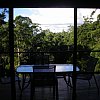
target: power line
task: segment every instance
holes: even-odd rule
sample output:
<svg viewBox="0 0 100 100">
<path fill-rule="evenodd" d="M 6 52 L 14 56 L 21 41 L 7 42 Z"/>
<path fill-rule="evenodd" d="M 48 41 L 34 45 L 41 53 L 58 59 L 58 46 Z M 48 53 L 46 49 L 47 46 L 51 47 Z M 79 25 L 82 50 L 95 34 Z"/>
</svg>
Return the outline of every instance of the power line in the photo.
<svg viewBox="0 0 100 100">
<path fill-rule="evenodd" d="M 64 24 L 59 23 L 57 24 L 38 24 L 41 25 L 74 25 L 74 23 L 62 23 Z M 81 25 L 83 23 L 78 23 L 76 24 Z"/>
<path fill-rule="evenodd" d="M 42 25 L 71 25 L 75 23 L 61 23 L 63 24 L 59 23 L 57 24 L 39 24 Z"/>
</svg>

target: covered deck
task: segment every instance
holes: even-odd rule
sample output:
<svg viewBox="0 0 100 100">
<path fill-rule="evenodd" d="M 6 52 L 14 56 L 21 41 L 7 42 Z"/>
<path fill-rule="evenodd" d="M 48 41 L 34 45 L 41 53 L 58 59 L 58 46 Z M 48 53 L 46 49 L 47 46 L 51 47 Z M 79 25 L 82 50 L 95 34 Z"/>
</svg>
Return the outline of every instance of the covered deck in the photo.
<svg viewBox="0 0 100 100">
<path fill-rule="evenodd" d="M 93 78 L 91 80 L 91 86 L 89 87 L 88 81 L 84 80 L 79 80 L 78 78 L 77 83 L 76 89 L 77 97 L 77 99 L 75 100 L 100 100 L 100 92 L 99 95 L 95 84 L 95 82 Z M 63 78 L 59 78 L 58 81 L 59 98 L 59 100 L 72 100 L 72 93 L 73 89 L 67 86 Z M 34 100 L 53 100 L 52 89 L 53 88 L 49 89 L 51 88 L 36 88 L 35 97 L 34 95 Z M 10 83 L 6 84 L 4 84 L 0 83 L 0 100 L 11 100 L 11 85 Z M 22 100 L 30 100 L 30 86 L 25 90 L 24 90 L 22 98 Z M 18 86 L 18 82 L 16 80 L 16 100 L 20 100 L 20 91 Z M 98 83 L 99 89 L 100 87 L 100 75 L 96 75 L 96 78 Z"/>
</svg>

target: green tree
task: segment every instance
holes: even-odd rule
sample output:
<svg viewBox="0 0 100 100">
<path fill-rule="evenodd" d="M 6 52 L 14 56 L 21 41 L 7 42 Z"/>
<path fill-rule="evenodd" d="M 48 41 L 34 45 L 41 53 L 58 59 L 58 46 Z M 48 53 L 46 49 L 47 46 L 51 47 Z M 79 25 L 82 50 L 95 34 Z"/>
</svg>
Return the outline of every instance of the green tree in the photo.
<svg viewBox="0 0 100 100">
<path fill-rule="evenodd" d="M 39 28 L 38 24 L 32 23 L 31 19 L 29 17 L 17 16 L 14 21 L 14 44 L 15 46 L 14 47 L 15 51 L 20 52 L 24 52 L 26 49 L 30 49 L 32 45 L 32 42 L 33 36 L 39 32 Z M 18 52 L 18 56 L 17 54 L 18 58 L 19 60 L 19 56 L 20 56 Z"/>
<path fill-rule="evenodd" d="M 8 55 L 9 49 L 9 23 L 6 21 L 5 20 L 7 16 L 9 10 L 6 8 L 0 8 L 0 59 L 3 59 L 3 68 L 4 66 L 3 70 L 1 67 L 2 71 L 0 71 L 4 73 L 2 74 L 5 75 L 5 71 L 7 75 L 7 69 L 9 69 L 9 53 Z"/>
</svg>

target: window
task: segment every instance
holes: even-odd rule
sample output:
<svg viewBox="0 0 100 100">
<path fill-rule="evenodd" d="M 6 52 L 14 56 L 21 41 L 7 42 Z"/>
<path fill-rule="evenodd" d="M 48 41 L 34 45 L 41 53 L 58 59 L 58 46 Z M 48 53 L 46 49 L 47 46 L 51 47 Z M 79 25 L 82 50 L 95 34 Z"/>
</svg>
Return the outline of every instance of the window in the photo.
<svg viewBox="0 0 100 100">
<path fill-rule="evenodd" d="M 64 30 L 62 31 L 64 35 L 61 37 L 62 36 L 57 36 L 58 39 L 59 37 L 60 44 L 62 40 L 66 42 L 66 39 L 69 46 L 70 44 L 70 43 L 74 45 L 74 49 L 72 45 L 72 52 L 71 52 L 73 57 L 72 61 L 76 66 L 78 63 L 78 54 L 81 53 L 81 54 L 85 52 L 90 52 L 90 51 L 88 51 L 91 49 L 92 49 L 91 52 L 91 55 L 97 58 L 99 58 L 99 38 L 99 18 L 99 12 L 97 18 L 98 19 L 94 20 L 92 18 L 96 13 L 100 9 L 91 9 L 91 12 L 89 17 L 85 16 L 86 12 L 88 12 L 88 9 L 78 8 L 71 8 L 69 9 L 74 9 L 73 20 L 74 24 L 70 25 L 69 27 L 68 34 L 67 34 L 69 38 L 67 40 L 67 35 L 65 38 L 66 30 Z M 51 27 L 55 27 L 51 22 L 51 25 L 47 23 L 42 23 L 42 24 L 35 22 L 37 23 L 32 24 L 31 20 L 27 17 L 26 16 L 22 17 L 23 16 L 18 16 L 14 21 L 14 28 L 12 28 L 12 33 L 9 29 L 10 33 L 9 34 L 13 36 L 12 39 L 14 38 L 14 41 L 11 43 L 15 46 L 13 47 L 9 47 L 14 49 L 14 51 L 12 53 L 15 56 L 12 56 L 10 55 L 11 58 L 17 58 L 15 65 L 18 65 L 20 60 L 18 57 L 22 55 L 23 52 L 23 50 L 27 50 L 31 48 L 32 45 L 30 41 L 28 40 L 33 39 L 34 41 L 32 42 L 36 42 L 36 32 L 38 36 L 37 39 L 40 37 L 41 41 L 39 40 L 37 41 L 38 47 L 36 46 L 37 49 L 42 51 L 48 52 L 48 47 L 46 48 L 48 42 L 48 46 L 50 46 L 50 47 L 55 44 L 50 43 L 51 39 L 53 41 L 56 40 L 55 36 L 53 40 L 51 38 L 53 37 L 52 33 L 55 33 L 53 35 L 57 35 L 56 33 L 59 33 L 59 34 L 62 32 L 57 32 L 58 30 L 50 30 L 44 29 L 49 26 Z M 76 96 L 75 94 L 76 92 L 76 81 L 74 78 L 74 85 L 72 99 L 74 100 Z M 98 72 L 99 74 L 99 63 L 100 61 L 98 61 L 98 63 L 96 67 L 95 72 Z M 44 36 L 43 32 L 48 33 L 47 38 L 45 37 Z M 60 24 L 59 26 L 59 31 L 62 26 L 64 28 L 66 28 L 62 23 L 60 28 Z M 24 35 L 20 34 L 20 32 L 24 32 L 22 31 L 25 30 Z M 13 22 L 13 18 L 9 19 Z M 87 46 L 91 48 L 87 50 Z M 14 85 L 12 81 L 12 85 L 14 88 Z M 74 70 L 75 73 L 73 74 L 76 74 L 76 70 Z M 35 38 L 32 38 L 33 34 Z M 22 23 L 18 22 L 21 20 Z M 24 51 L 25 52 L 27 53 L 29 51 Z M 85 13 L 82 11 L 83 9 L 85 12 Z M 28 28 L 26 28 L 24 29 L 24 26 Z M 40 36 L 42 31 L 42 36 Z M 7 46 L 7 41 L 4 45 L 6 44 Z M 51 60 L 53 59 L 51 55 Z M 22 24 L 20 27 L 19 24 Z M 18 27 L 19 28 L 21 29 L 19 31 Z M 57 28 L 52 28 L 52 29 L 56 29 Z M 14 29 L 14 33 L 13 35 L 13 30 Z M 46 42 L 43 40 L 46 39 Z M 29 24 L 27 27 L 27 23 Z M 67 63 L 70 63 L 70 59 L 69 62 Z M 16 9 L 14 8 L 13 8 L 14 10 Z M 13 13 L 13 11 L 10 12 Z M 35 12 L 36 14 L 38 13 L 36 12 Z M 77 15 L 77 16 L 74 15 L 78 14 Z M 22 26 L 23 24 L 23 27 L 22 29 Z M 46 44 L 46 45 L 43 44 L 47 43 Z M 65 42 L 64 46 L 66 44 Z M 4 46 L 5 48 L 7 47 L 5 46 Z M 77 58 L 77 60 L 74 59 Z M 15 20 L 17 19 L 18 21 Z M 24 19 L 25 21 L 22 20 Z M 82 21 L 81 23 L 79 22 Z M 41 29 L 44 28 L 43 30 Z M 31 31 L 28 30 L 30 29 Z M 28 31 L 27 33 L 25 32 Z M 52 32 L 53 31 L 54 31 L 56 32 Z M 3 44 L 4 40 L 2 43 Z M 35 47 L 34 44 L 33 46 Z M 20 9 L 19 7 L 18 9 Z M 12 10 L 11 8 L 10 10 Z M 12 24 L 11 22 L 10 24 Z M 57 23 L 56 26 L 57 27 Z M 76 28 L 77 26 L 77 30 Z M 11 54 L 11 50 L 10 52 Z M 90 12 L 90 9 L 89 10 Z M 11 18 L 11 15 L 10 16 Z M 17 34 L 19 35 L 16 35 Z M 62 43 L 63 45 L 63 42 Z M 40 48 L 41 47 L 43 48 Z M 13 64 L 12 65 L 13 67 Z M 12 79 L 13 81 L 13 78 Z"/>
</svg>

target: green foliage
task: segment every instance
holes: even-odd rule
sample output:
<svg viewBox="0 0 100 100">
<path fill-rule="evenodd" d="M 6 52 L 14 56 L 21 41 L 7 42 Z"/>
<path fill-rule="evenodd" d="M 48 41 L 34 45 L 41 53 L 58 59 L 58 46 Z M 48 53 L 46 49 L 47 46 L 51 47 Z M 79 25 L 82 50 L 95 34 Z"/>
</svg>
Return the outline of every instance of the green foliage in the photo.
<svg viewBox="0 0 100 100">
<path fill-rule="evenodd" d="M 31 51 L 34 52 L 40 51 L 39 52 L 43 51 L 47 52 L 58 51 L 64 51 L 64 52 L 68 50 L 74 43 L 74 26 L 69 26 L 69 30 L 66 32 L 64 31 L 56 33 L 52 32 L 48 29 L 46 30 L 42 30 L 38 23 L 33 23 L 29 17 L 17 16 L 14 21 L 14 51 L 17 52 Z M 78 50 L 82 50 L 85 46 L 91 49 L 92 50 L 100 50 L 100 14 L 97 16 L 97 20 L 93 22 L 93 20 L 92 16 L 95 12 L 96 11 L 92 12 L 90 18 L 84 16 L 84 23 L 81 25 L 77 27 L 77 45 L 81 45 L 83 47 L 78 49 Z M 5 25 L 3 22 L 0 26 L 0 51 L 9 51 L 8 45 L 9 37 L 9 31 L 8 24 L 6 21 Z M 21 57 L 22 59 L 23 55 L 25 59 L 24 58 L 25 62 L 28 58 L 30 56 L 27 54 L 20 53 L 16 53 L 15 56 L 15 65 L 16 67 L 19 63 Z M 98 52 L 92 52 L 91 55 L 95 57 L 99 58 L 99 60 L 98 62 L 100 62 L 100 53 Z M 5 16 L 5 13 L 0 13 L 1 18 L 4 20 Z M 100 71 L 99 63 L 98 64 L 96 68 L 96 71 Z M 68 54 L 64 56 L 66 56 L 65 59 L 68 55 Z M 53 58 L 53 53 L 52 56 L 51 54 L 52 58 Z M 85 49 L 86 51 L 86 48 Z"/>
</svg>

